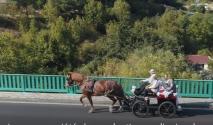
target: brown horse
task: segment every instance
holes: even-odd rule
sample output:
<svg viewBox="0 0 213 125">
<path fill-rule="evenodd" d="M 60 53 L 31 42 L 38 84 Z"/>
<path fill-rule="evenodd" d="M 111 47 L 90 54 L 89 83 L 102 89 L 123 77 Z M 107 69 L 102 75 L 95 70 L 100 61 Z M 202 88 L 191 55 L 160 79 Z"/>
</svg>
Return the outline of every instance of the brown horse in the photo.
<svg viewBox="0 0 213 125">
<path fill-rule="evenodd" d="M 93 104 L 92 97 L 93 96 L 101 96 L 105 95 L 107 97 L 114 102 L 112 102 L 112 108 L 117 101 L 118 99 L 120 106 L 120 111 L 121 109 L 121 100 L 125 99 L 125 98 L 122 86 L 117 83 L 116 81 L 110 80 L 102 80 L 96 81 L 90 80 L 86 80 L 84 75 L 74 72 L 69 72 L 67 77 L 67 81 L 66 86 L 70 86 L 74 84 L 75 81 L 76 83 L 76 84 L 80 86 L 80 88 L 82 91 L 82 95 L 80 98 L 80 102 L 85 106 L 83 99 L 86 98 L 88 99 L 91 106 L 91 108 L 89 111 L 89 113 L 91 113 L 95 111 Z M 111 111 L 112 111 L 111 107 L 110 110 Z"/>
</svg>

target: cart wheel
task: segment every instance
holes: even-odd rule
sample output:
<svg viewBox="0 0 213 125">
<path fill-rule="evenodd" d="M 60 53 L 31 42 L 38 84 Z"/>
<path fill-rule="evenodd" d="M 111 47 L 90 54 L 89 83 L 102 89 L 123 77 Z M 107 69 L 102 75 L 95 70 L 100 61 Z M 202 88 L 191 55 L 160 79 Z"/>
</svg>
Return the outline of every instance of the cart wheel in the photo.
<svg viewBox="0 0 213 125">
<path fill-rule="evenodd" d="M 148 116 L 149 110 L 149 109 L 146 102 L 144 101 L 136 101 L 133 105 L 132 110 L 133 114 L 138 117 L 142 117 L 143 118 Z"/>
<path fill-rule="evenodd" d="M 166 118 L 170 118 L 175 116 L 176 114 L 176 106 L 170 101 L 166 101 L 162 103 L 161 103 L 158 108 L 159 113 L 162 117 Z"/>
</svg>

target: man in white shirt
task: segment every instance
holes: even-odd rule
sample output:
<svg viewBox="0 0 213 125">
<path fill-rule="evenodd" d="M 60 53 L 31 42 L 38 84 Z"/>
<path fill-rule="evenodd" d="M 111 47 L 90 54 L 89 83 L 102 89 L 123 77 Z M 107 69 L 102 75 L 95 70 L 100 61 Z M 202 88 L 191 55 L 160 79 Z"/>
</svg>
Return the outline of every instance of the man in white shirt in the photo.
<svg viewBox="0 0 213 125">
<path fill-rule="evenodd" d="M 154 69 L 152 69 L 148 72 L 150 73 L 150 77 L 144 80 L 141 81 L 144 83 L 148 83 L 148 84 L 145 88 L 144 92 L 144 96 L 147 96 L 149 91 L 154 92 L 152 93 L 157 93 L 159 84 L 157 80 L 157 77 Z"/>
<path fill-rule="evenodd" d="M 144 80 L 139 81 L 143 84 L 139 87 L 141 88 L 136 88 L 136 86 L 132 86 L 132 88 L 131 92 L 135 94 L 136 95 L 142 95 L 146 96 L 148 94 L 149 90 L 156 93 L 158 89 L 157 90 L 158 84 L 155 71 L 156 70 L 152 69 L 148 72 L 150 73 L 150 77 Z"/>
<path fill-rule="evenodd" d="M 144 83 L 149 83 L 145 88 L 145 89 L 149 89 L 153 92 L 156 93 L 158 89 L 158 83 L 157 76 L 154 69 L 152 69 L 148 72 L 150 73 L 150 77 L 144 80 L 141 81 Z"/>
</svg>

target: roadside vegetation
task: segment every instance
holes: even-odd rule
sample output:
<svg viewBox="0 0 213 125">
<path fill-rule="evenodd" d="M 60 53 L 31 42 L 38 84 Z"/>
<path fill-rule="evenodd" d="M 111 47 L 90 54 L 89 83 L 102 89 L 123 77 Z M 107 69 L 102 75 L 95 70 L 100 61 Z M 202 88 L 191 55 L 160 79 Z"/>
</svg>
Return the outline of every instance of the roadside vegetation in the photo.
<svg viewBox="0 0 213 125">
<path fill-rule="evenodd" d="M 185 56 L 189 54 L 196 54 L 207 55 L 213 58 L 213 13 L 210 11 L 203 11 L 199 9 L 187 10 L 184 5 L 193 2 L 188 0 L 8 0 L 8 3 L 0 5 L 0 73 L 21 73 L 44 74 L 63 74 L 68 71 L 77 71 L 89 75 L 121 76 L 142 77 L 147 77 L 149 68 L 155 68 L 159 75 L 166 73 L 170 73 L 174 78 L 201 79 L 207 76 L 211 76 L 213 72 L 213 61 L 209 60 L 209 70 L 205 75 L 195 71 L 186 63 Z"/>
</svg>

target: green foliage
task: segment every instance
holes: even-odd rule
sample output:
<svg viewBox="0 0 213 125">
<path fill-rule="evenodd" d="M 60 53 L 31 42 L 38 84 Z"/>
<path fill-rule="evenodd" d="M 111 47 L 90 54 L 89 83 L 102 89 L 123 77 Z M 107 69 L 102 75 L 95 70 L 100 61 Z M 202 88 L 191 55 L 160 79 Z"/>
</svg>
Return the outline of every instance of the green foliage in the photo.
<svg viewBox="0 0 213 125">
<path fill-rule="evenodd" d="M 81 62 L 84 63 L 84 64 L 89 62 L 93 60 L 96 56 L 96 48 L 95 43 L 93 43 L 89 41 L 87 41 L 83 42 L 80 46 L 79 51 L 79 56 L 78 57 Z"/>
<path fill-rule="evenodd" d="M 131 19 L 130 18 L 130 10 L 129 12 L 130 7 L 128 3 L 127 4 L 126 0 L 116 0 L 114 3 L 114 5 L 112 9 L 112 14 L 114 14 L 119 21 L 123 21 Z"/>
<path fill-rule="evenodd" d="M 56 0 L 47 0 L 47 2 L 44 6 L 43 11 L 42 9 L 42 14 L 43 14 L 45 18 L 47 18 L 49 22 L 53 22 L 57 17 L 59 15 L 59 11 L 57 5 Z"/>
<path fill-rule="evenodd" d="M 129 23 L 121 22 L 110 22 L 107 26 L 107 30 L 106 28 L 107 33 L 107 37 L 104 42 L 103 49 L 103 51 L 106 53 L 102 56 L 111 57 L 115 57 L 121 59 L 125 58 L 127 52 L 131 51 L 133 45 L 130 39 L 130 35 L 129 37 L 130 32 L 130 28 L 128 24 Z"/>
<path fill-rule="evenodd" d="M 140 21 L 136 21 L 134 24 L 134 25 L 131 29 L 131 40 L 133 43 L 134 48 L 138 48 L 143 46 L 144 45 L 150 44 L 154 45 L 158 40 L 159 38 L 157 34 L 155 32 L 156 28 L 157 30 L 157 25 L 156 21 L 159 20 L 159 17 L 156 17 L 152 18 L 144 18 L 144 19 Z"/>
<path fill-rule="evenodd" d="M 10 73 L 15 72 L 16 68 L 16 62 L 17 62 L 15 57 L 16 53 L 13 51 L 14 47 L 14 43 L 15 43 L 13 39 L 13 36 L 9 33 L 0 33 L 0 72 L 6 73 Z"/>
<path fill-rule="evenodd" d="M 77 19 L 70 20 L 68 25 L 69 29 L 70 30 L 75 42 L 76 43 L 78 44 L 87 39 L 96 40 L 99 35 L 97 31 L 96 31 L 94 26 L 89 22 L 83 18 L 79 17 L 75 18 Z"/>
<path fill-rule="evenodd" d="M 133 18 L 134 18 L 138 19 L 137 18 L 141 19 L 145 17 L 149 17 L 157 15 L 161 15 L 165 11 L 165 7 L 164 8 L 163 4 L 165 5 L 169 2 L 168 1 L 164 3 L 164 0 L 133 0 L 135 1 L 131 0 L 128 0 L 128 4 L 129 3 L 131 7 L 130 8 L 131 13 L 132 11 L 131 16 L 132 14 Z"/>
<path fill-rule="evenodd" d="M 210 71 L 212 71 L 211 73 L 213 74 L 213 63 L 213 62 L 212 57 L 208 64 L 208 69 L 209 67 Z"/>
<path fill-rule="evenodd" d="M 43 73 L 50 73 L 54 71 L 47 66 L 48 62 L 52 60 L 53 56 L 51 52 L 48 48 L 48 45 L 46 41 L 45 40 L 46 35 L 47 37 L 47 33 L 46 31 L 42 31 L 40 32 L 35 36 L 33 32 L 29 31 L 29 32 L 25 34 L 28 34 L 23 36 L 18 40 L 23 40 L 24 42 L 24 43 L 16 47 L 20 49 L 16 54 L 16 55 L 18 58 L 18 62 L 19 64 L 17 68 L 19 69 L 16 71 L 23 73 L 34 73 L 38 72 Z M 52 70 L 51 72 L 48 70 Z"/>
<path fill-rule="evenodd" d="M 165 51 L 161 49 L 157 50 L 156 50 L 151 47 L 145 47 L 132 53 L 127 57 L 125 61 L 121 61 L 116 59 L 111 59 L 107 60 L 105 64 L 102 66 L 103 74 L 109 75 L 124 76 L 129 76 L 136 77 L 134 76 L 140 77 L 149 75 L 148 71 L 152 68 L 154 68 L 159 76 L 164 76 L 165 73 L 170 74 L 175 78 L 185 78 L 180 75 L 184 72 L 187 65 L 185 61 L 184 56 L 180 54 L 180 55 L 175 56 L 171 51 Z"/>
<path fill-rule="evenodd" d="M 16 2 L 1 6 L 0 29 L 1 34 L 0 37 L 0 68 L 1 72 L 18 73 L 36 73 L 59 74 L 72 70 L 77 70 L 88 75 L 92 74 L 99 75 L 110 75 L 146 77 L 150 68 L 155 68 L 160 76 L 167 72 L 176 78 L 190 78 L 194 79 L 205 78 L 192 69 L 186 64 L 184 54 L 199 54 L 212 56 L 213 44 L 212 45 L 213 33 L 213 17 L 212 13 L 201 10 L 194 10 L 202 13 L 192 13 L 182 9 L 182 4 L 186 4 L 187 0 L 121 0 L 11 0 Z M 18 29 L 13 35 L 5 31 L 11 32 L 10 29 Z M 213 65 L 209 62 L 210 71 Z"/>
<path fill-rule="evenodd" d="M 15 4 L 20 8 L 23 7 L 23 8 L 27 8 L 28 6 L 32 6 L 36 9 L 41 9 L 42 7 L 46 2 L 46 0 L 9 0 L 16 3 Z"/>
<path fill-rule="evenodd" d="M 84 6 L 85 16 L 86 20 L 87 20 L 92 23 L 95 24 L 99 24 L 104 23 L 104 19 L 106 14 L 104 13 L 106 13 L 104 7 L 101 2 L 100 2 L 93 0 L 88 0 L 86 5 Z"/>
<path fill-rule="evenodd" d="M 71 35 L 67 25 L 64 21 L 62 17 L 58 17 L 60 18 L 57 18 L 55 22 L 54 22 L 50 25 L 49 40 L 49 44 L 51 51 L 52 52 L 54 56 L 53 57 L 53 61 L 49 63 L 52 67 L 57 68 L 57 71 L 63 71 L 64 67 L 69 66 L 71 69 L 71 67 L 73 64 L 74 63 L 69 61 L 72 60 L 73 60 L 74 57 L 76 52 L 75 50 L 75 46 L 73 40 L 72 35 Z"/>
<path fill-rule="evenodd" d="M 63 17 L 65 20 L 69 20 L 77 16 L 79 16 L 83 15 L 83 9 L 86 2 L 86 0 L 58 0 L 56 5 L 57 5 L 59 11 L 59 15 Z"/>
<path fill-rule="evenodd" d="M 193 12 L 205 13 L 205 11 L 206 11 L 204 6 L 202 5 L 199 6 L 193 5 L 192 6 L 191 5 L 189 9 L 192 13 Z"/>
<path fill-rule="evenodd" d="M 184 27 L 183 25 L 185 17 L 182 12 L 168 9 L 165 12 L 160 18 L 158 22 L 158 27 L 157 31 L 156 31 L 159 36 L 162 40 L 160 40 L 164 43 L 160 43 L 163 48 L 168 49 L 174 52 L 175 53 L 179 53 L 181 51 L 181 47 L 183 47 L 179 44 L 182 44 L 178 41 L 182 41 L 182 37 L 184 36 Z"/>
<path fill-rule="evenodd" d="M 195 47 L 195 52 L 196 52 L 201 49 L 208 48 L 212 49 L 213 47 L 212 41 L 211 41 L 213 38 L 213 15 L 211 14 L 205 14 L 197 13 L 195 14 L 189 18 L 189 24 L 188 29 L 189 37 L 190 41 L 193 41 L 193 43 L 192 43 Z"/>
</svg>

